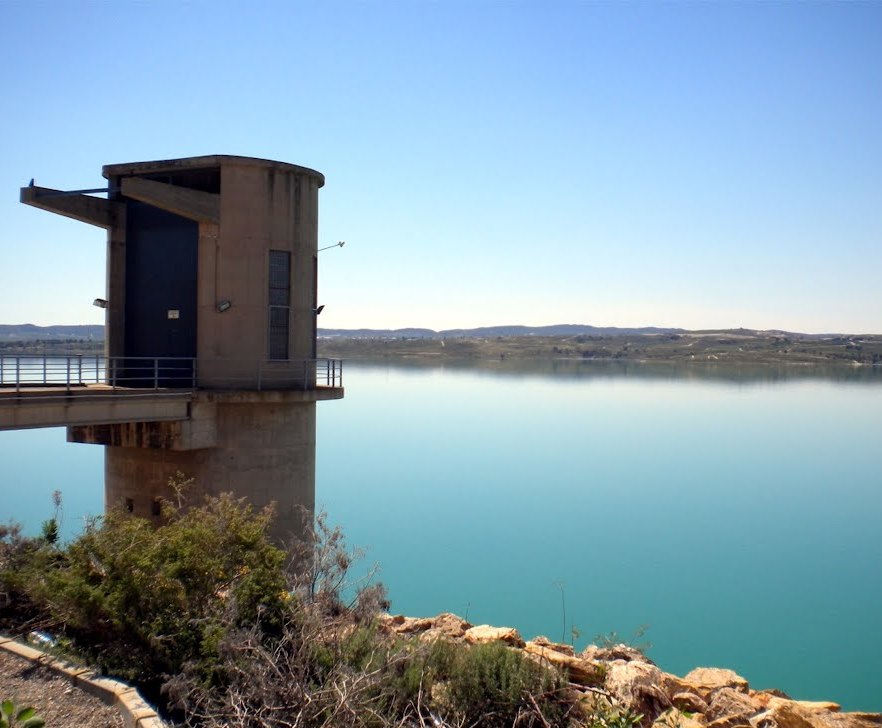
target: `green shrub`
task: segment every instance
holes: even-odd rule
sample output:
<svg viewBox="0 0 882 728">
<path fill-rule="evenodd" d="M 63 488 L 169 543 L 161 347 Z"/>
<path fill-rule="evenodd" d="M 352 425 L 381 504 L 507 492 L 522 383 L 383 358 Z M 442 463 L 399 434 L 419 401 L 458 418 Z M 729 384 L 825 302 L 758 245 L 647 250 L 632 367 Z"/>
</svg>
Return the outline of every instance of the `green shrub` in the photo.
<svg viewBox="0 0 882 728">
<path fill-rule="evenodd" d="M 272 513 L 255 513 L 251 507 L 227 495 L 206 500 L 203 505 L 186 510 L 167 504 L 164 523 L 156 529 L 147 521 L 116 510 L 89 528 L 62 552 L 62 558 L 42 571 L 28 587 L 34 601 L 45 604 L 76 646 L 106 670 L 128 679 L 157 682 L 165 674 L 177 672 L 185 661 L 197 661 L 210 671 L 222 633 L 229 627 L 224 616 L 234 603 L 237 621 L 264 624 L 268 630 L 278 623 L 282 603 L 287 595 L 283 569 L 284 553 L 270 544 L 265 533 Z"/>
<path fill-rule="evenodd" d="M 45 721 L 40 717 L 36 715 L 34 707 L 17 708 L 12 700 L 4 700 L 0 705 L 0 728 L 43 728 Z"/>
<path fill-rule="evenodd" d="M 0 533 L 0 576 L 15 572 L 15 586 L 55 620 L 55 632 L 68 644 L 109 672 L 137 682 L 157 699 L 160 685 L 170 704 L 200 728 L 281 726 L 351 728 L 441 725 L 497 728 L 570 725 L 570 706 L 562 677 L 500 643 L 473 646 L 441 640 L 429 642 L 387 634 L 375 617 L 388 606 L 382 586 L 351 587 L 348 576 L 355 554 L 347 548 L 340 529 L 330 529 L 320 513 L 302 552 L 293 554 L 297 572 L 285 572 L 286 555 L 266 539 L 271 512 L 258 512 L 227 494 L 189 509 L 166 503 L 160 527 L 127 513 L 112 511 L 63 549 L 44 539 L 23 540 L 15 529 Z M 612 722 L 593 728 L 634 728 Z M 173 485 L 182 489 L 187 483 L 179 478 Z"/>
<path fill-rule="evenodd" d="M 563 682 L 551 672 L 532 661 L 521 652 L 510 648 L 501 643 L 495 642 L 473 646 L 459 646 L 451 655 L 444 655 L 447 682 L 446 687 L 447 697 L 454 720 L 482 726 L 504 728 L 517 724 L 526 726 L 546 721 L 558 725 L 563 723 L 565 712 L 562 699 Z"/>
</svg>

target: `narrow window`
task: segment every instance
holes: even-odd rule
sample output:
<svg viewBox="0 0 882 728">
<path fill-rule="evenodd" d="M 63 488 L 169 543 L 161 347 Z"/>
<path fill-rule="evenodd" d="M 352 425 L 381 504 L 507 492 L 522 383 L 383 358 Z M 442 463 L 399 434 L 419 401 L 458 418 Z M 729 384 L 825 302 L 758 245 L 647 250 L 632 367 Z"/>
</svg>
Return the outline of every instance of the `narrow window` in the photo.
<svg viewBox="0 0 882 728">
<path fill-rule="evenodd" d="M 151 506 L 151 514 L 154 516 L 159 516 L 161 513 L 161 499 L 153 499 Z"/>
<path fill-rule="evenodd" d="M 269 344 L 268 359 L 273 360 L 288 360 L 289 336 L 290 288 L 290 252 L 271 250 L 269 254 Z"/>
<path fill-rule="evenodd" d="M 125 510 L 131 514 L 134 510 L 134 502 L 132 498 L 126 498 L 125 501 Z"/>
</svg>

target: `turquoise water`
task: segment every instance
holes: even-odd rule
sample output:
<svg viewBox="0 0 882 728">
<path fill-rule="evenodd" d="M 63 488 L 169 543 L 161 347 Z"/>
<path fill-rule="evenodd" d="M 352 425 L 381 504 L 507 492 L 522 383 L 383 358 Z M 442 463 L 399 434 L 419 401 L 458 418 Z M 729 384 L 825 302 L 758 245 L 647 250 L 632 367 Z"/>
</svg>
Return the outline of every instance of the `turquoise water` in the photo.
<svg viewBox="0 0 882 728">
<path fill-rule="evenodd" d="M 625 637 L 648 624 L 649 653 L 664 669 L 681 674 L 699 665 L 731 666 L 757 687 L 778 687 L 801 699 L 835 699 L 851 710 L 882 710 L 882 507 L 882 372 L 851 370 L 834 379 L 804 370 L 736 372 L 726 370 L 567 364 L 532 372 L 455 367 L 413 369 L 346 364 L 346 399 L 318 405 L 317 500 L 356 544 L 367 548 L 367 563 L 379 562 L 395 611 L 419 616 L 452 610 L 473 622 L 516 626 L 528 637 L 538 634 L 569 641 L 576 627 L 576 647 L 612 630 Z M 101 511 L 102 448 L 65 443 L 63 430 L 0 433 L 0 452 L 5 466 L 0 513 L 18 514 L 32 531 L 49 514 L 52 489 L 65 492 L 65 532 L 72 532 L 83 513 Z"/>
</svg>

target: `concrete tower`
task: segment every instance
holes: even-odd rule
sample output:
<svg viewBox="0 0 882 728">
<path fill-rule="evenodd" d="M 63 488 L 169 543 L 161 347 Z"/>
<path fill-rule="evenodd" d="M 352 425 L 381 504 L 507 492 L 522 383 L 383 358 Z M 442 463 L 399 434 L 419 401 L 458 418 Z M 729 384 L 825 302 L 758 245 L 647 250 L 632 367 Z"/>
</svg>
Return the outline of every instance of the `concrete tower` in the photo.
<svg viewBox="0 0 882 728">
<path fill-rule="evenodd" d="M 230 491 L 260 507 L 274 501 L 277 517 L 274 536 L 282 540 L 297 532 L 300 520 L 297 506 L 314 507 L 315 401 L 343 397 L 340 362 L 316 359 L 318 191 L 325 179 L 317 171 L 285 163 L 244 157 L 217 155 L 179 159 L 108 165 L 102 171 L 108 182 L 107 199 L 34 187 L 22 188 L 22 202 L 107 228 L 107 278 L 106 309 L 106 383 L 119 393 L 188 391 L 186 413 L 157 417 L 155 406 L 147 419 L 77 422 L 75 417 L 67 421 L 69 441 L 105 445 L 105 500 L 108 507 L 120 505 L 139 515 L 158 516 L 160 498 L 169 495 L 167 481 L 179 471 L 195 479 L 195 496 Z"/>
</svg>

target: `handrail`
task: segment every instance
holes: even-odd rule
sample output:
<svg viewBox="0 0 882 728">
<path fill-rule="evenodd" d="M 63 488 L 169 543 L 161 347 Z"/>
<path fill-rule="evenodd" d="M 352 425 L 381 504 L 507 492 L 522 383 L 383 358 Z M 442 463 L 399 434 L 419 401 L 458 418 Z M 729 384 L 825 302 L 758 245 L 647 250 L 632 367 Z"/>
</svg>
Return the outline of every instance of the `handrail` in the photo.
<svg viewBox="0 0 882 728">
<path fill-rule="evenodd" d="M 275 361 L 224 359 L 204 359 L 181 357 L 107 357 L 100 355 L 57 355 L 11 356 L 0 353 L 0 388 L 14 388 L 16 393 L 35 387 L 64 387 L 64 392 L 90 385 L 108 385 L 114 390 L 118 388 L 195 390 L 201 388 L 213 389 L 278 390 L 292 389 L 307 390 L 323 387 L 342 388 L 343 361 L 327 358 Z"/>
</svg>

